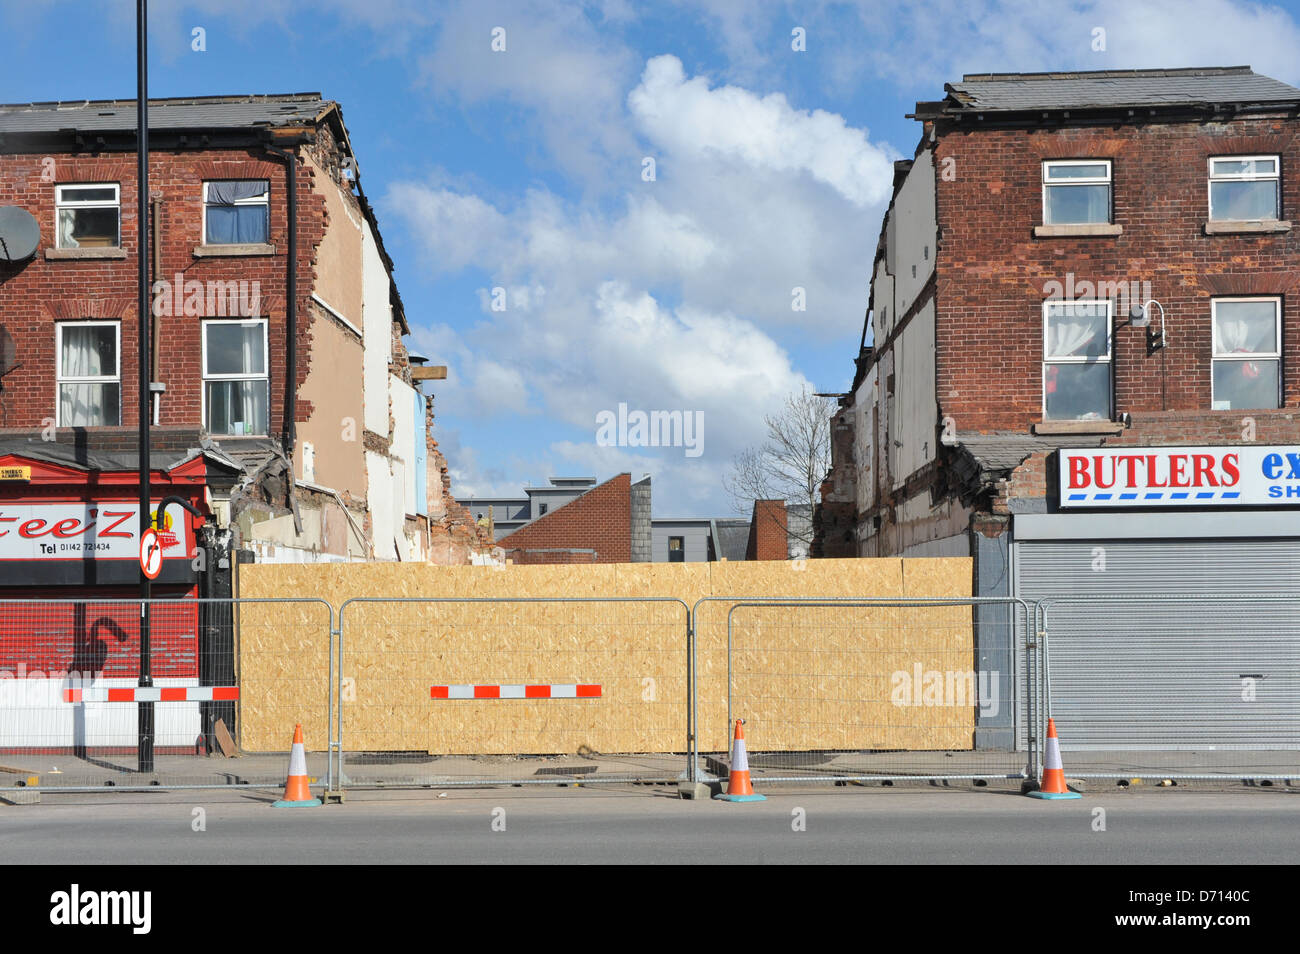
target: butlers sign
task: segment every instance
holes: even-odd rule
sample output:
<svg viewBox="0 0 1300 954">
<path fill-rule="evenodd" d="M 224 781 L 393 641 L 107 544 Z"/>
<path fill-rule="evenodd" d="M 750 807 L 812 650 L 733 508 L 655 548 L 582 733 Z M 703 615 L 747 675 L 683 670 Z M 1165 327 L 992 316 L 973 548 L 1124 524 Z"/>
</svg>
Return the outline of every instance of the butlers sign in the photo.
<svg viewBox="0 0 1300 954">
<path fill-rule="evenodd" d="M 0 560 L 139 560 L 139 506 L 135 503 L 103 501 L 92 504 L 70 503 L 0 505 Z M 189 516 L 181 507 L 170 506 L 158 532 L 165 558 L 185 556 L 193 544 Z"/>
<path fill-rule="evenodd" d="M 1062 450 L 1058 454 L 1060 507 L 1163 507 L 1300 506 L 1300 446 L 1268 446 L 1244 445 L 1220 447 L 1147 447 Z"/>
</svg>

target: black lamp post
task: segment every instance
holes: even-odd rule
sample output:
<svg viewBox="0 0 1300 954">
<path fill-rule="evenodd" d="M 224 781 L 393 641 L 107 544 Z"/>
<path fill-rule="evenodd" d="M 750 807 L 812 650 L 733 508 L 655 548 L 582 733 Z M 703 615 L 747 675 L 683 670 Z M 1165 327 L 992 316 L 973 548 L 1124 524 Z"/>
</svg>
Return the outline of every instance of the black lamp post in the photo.
<svg viewBox="0 0 1300 954">
<path fill-rule="evenodd" d="M 139 514 L 141 539 L 150 525 L 150 438 L 151 396 L 149 384 L 150 326 L 148 198 L 147 0 L 137 0 L 137 96 L 138 164 L 137 190 L 138 318 L 137 322 L 139 387 Z M 151 687 L 153 683 L 151 671 L 150 614 L 151 581 L 140 568 L 140 636 L 139 687 Z M 154 771 L 154 703 L 145 701 L 138 703 L 138 772 Z"/>
</svg>

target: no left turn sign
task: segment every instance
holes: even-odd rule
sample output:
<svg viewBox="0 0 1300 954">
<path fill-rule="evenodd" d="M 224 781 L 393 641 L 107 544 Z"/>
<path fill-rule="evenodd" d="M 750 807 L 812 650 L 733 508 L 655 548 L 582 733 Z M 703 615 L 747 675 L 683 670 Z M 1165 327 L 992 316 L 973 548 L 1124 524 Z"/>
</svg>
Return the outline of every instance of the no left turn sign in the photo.
<svg viewBox="0 0 1300 954">
<path fill-rule="evenodd" d="M 139 560 L 143 574 L 150 580 L 157 578 L 161 569 L 163 556 L 161 543 L 156 530 L 148 527 L 141 535 Z"/>
</svg>

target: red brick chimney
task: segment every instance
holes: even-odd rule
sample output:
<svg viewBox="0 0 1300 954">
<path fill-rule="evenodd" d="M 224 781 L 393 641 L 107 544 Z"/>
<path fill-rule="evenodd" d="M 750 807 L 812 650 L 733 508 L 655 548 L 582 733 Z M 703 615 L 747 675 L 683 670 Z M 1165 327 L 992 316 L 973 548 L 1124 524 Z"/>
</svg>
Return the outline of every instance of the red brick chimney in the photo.
<svg viewBox="0 0 1300 954">
<path fill-rule="evenodd" d="M 746 560 L 785 560 L 789 557 L 787 512 L 784 500 L 755 500 L 746 555 Z"/>
</svg>

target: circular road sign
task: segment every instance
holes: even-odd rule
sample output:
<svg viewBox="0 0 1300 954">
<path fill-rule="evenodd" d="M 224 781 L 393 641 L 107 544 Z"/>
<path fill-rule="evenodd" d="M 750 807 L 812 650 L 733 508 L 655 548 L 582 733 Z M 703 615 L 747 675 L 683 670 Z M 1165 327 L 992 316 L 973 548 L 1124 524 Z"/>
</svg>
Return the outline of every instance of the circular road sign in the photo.
<svg viewBox="0 0 1300 954">
<path fill-rule="evenodd" d="M 140 565 L 143 573 L 150 580 L 157 578 L 161 569 L 163 556 L 161 543 L 156 530 L 148 527 L 141 535 L 140 548 Z"/>
</svg>

